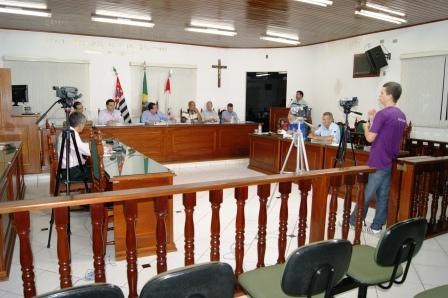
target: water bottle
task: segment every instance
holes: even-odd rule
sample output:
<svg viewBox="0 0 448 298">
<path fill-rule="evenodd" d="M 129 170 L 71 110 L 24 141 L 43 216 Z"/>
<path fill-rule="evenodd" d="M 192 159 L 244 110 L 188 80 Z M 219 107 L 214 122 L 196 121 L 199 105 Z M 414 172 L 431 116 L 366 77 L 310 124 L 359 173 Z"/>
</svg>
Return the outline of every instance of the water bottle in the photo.
<svg viewBox="0 0 448 298">
<path fill-rule="evenodd" d="M 230 123 L 234 123 L 235 122 L 234 117 L 232 114 L 230 121 Z"/>
<path fill-rule="evenodd" d="M 258 134 L 262 134 L 262 125 L 260 122 L 258 125 Z"/>
</svg>

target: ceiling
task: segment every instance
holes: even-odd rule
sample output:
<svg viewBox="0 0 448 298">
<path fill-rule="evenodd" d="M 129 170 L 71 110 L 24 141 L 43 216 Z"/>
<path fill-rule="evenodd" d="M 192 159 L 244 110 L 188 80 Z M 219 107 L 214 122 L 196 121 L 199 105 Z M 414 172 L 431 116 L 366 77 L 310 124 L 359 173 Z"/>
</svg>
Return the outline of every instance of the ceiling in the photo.
<svg viewBox="0 0 448 298">
<path fill-rule="evenodd" d="M 255 48 L 284 47 L 288 45 L 258 39 L 269 28 L 273 27 L 279 30 L 299 34 L 301 46 L 341 39 L 358 35 L 448 19 L 448 0 L 372 0 L 372 2 L 405 12 L 407 21 L 406 25 L 398 25 L 353 14 L 359 1 L 355 0 L 335 0 L 332 6 L 323 7 L 290 0 L 181 0 L 156 0 L 146 1 L 142 0 L 112 1 L 92 0 L 46 0 L 47 6 L 52 12 L 52 18 L 24 16 L 0 13 L 0 28 L 101 36 L 208 46 L 231 48 Z M 154 28 L 146 28 L 94 22 L 89 19 L 96 9 L 150 15 L 155 24 Z M 234 37 L 220 36 L 184 31 L 185 26 L 189 24 L 192 18 L 232 22 L 238 34 Z"/>
</svg>

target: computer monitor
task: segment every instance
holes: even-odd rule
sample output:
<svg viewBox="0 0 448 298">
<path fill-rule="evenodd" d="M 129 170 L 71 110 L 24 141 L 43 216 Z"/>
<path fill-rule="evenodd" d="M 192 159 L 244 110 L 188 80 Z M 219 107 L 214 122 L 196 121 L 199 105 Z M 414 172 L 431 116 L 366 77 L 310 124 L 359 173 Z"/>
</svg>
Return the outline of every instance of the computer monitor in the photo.
<svg viewBox="0 0 448 298">
<path fill-rule="evenodd" d="M 18 104 L 18 102 L 23 102 L 21 103 L 27 102 L 29 101 L 28 96 L 28 86 L 26 85 L 12 85 L 12 101 L 13 101 L 15 106 L 19 105 Z"/>
</svg>

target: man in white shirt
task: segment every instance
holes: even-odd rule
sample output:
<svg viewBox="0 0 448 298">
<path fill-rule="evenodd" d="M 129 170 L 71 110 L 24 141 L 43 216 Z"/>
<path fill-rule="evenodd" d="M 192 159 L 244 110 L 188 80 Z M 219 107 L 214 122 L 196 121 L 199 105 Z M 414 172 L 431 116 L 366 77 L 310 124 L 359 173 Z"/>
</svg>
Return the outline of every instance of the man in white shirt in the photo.
<svg viewBox="0 0 448 298">
<path fill-rule="evenodd" d="M 239 120 L 239 119 L 236 112 L 233 111 L 233 105 L 232 103 L 228 103 L 227 108 L 227 110 L 224 110 L 221 115 L 221 118 L 223 122 L 231 123 L 238 122 Z"/>
<path fill-rule="evenodd" d="M 331 112 L 324 112 L 322 118 L 322 123 L 318 129 L 312 133 L 310 133 L 308 137 L 311 139 L 314 139 L 333 143 L 338 144 L 340 140 L 340 130 L 339 126 L 335 123 L 332 121 L 334 121 L 333 116 Z"/>
<path fill-rule="evenodd" d="M 82 113 L 78 112 L 72 112 L 69 117 L 70 130 L 74 132 L 75 139 L 79 154 L 80 154 L 81 164 L 79 164 L 76 153 L 75 145 L 69 133 L 66 138 L 70 138 L 69 167 L 69 175 L 71 181 L 85 181 L 89 180 L 89 175 L 87 167 L 85 164 L 86 160 L 84 156 L 91 156 L 89 144 L 82 141 L 79 134 L 83 131 L 86 121 L 86 117 Z M 66 176 L 66 171 L 67 167 L 66 162 L 66 149 L 64 144 L 62 155 L 61 170 L 62 168 L 62 177 L 65 178 Z M 62 139 L 62 133 L 60 133 L 58 137 L 58 155 L 61 151 Z"/>
<path fill-rule="evenodd" d="M 211 101 L 208 101 L 206 104 L 206 110 L 204 110 L 202 114 L 202 118 L 203 122 L 211 122 L 211 123 L 215 122 L 219 122 L 219 117 L 217 113 L 213 110 L 213 105 Z"/>
<path fill-rule="evenodd" d="M 123 123 L 123 119 L 121 115 L 120 111 L 115 109 L 115 101 L 112 99 L 108 99 L 106 102 L 106 109 L 100 111 L 100 112 L 98 116 L 98 124 L 103 125 L 113 125 L 119 123 Z"/>
</svg>

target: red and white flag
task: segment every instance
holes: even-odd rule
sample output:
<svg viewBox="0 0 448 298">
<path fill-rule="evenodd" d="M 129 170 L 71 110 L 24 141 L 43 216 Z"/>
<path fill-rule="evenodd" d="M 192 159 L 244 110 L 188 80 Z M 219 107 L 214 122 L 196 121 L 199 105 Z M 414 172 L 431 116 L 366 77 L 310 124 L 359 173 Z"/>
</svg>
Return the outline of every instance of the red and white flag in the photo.
<svg viewBox="0 0 448 298">
<path fill-rule="evenodd" d="M 131 119 L 127 106 L 122 88 L 120 82 L 118 75 L 117 74 L 115 93 L 115 109 L 119 110 L 122 116 L 125 123 L 131 123 Z"/>
<path fill-rule="evenodd" d="M 170 73 L 169 71 L 168 76 L 165 86 L 164 93 L 168 93 L 167 92 L 171 94 L 171 85 L 170 81 L 171 75 L 171 71 Z"/>
</svg>

